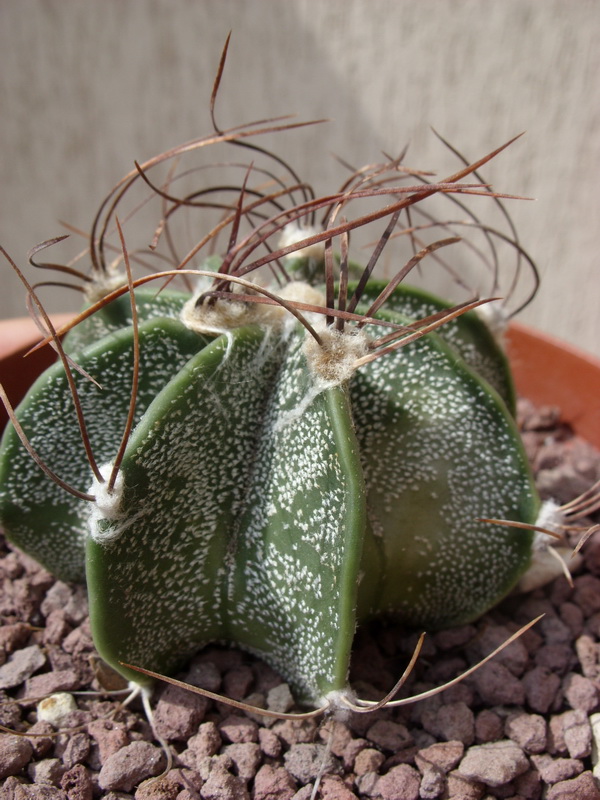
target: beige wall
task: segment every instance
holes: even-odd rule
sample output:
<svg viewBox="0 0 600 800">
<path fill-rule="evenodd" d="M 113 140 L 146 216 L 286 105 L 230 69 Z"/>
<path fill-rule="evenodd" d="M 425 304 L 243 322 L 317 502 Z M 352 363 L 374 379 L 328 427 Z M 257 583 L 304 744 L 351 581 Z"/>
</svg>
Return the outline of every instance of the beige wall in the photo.
<svg viewBox="0 0 600 800">
<path fill-rule="evenodd" d="M 326 116 L 334 120 L 317 133 L 288 135 L 285 146 L 299 172 L 309 177 L 322 191 L 340 183 L 340 168 L 328 154 L 332 151 L 355 163 L 377 160 L 381 151 L 397 153 L 410 140 L 409 164 L 422 167 L 449 162 L 429 128 L 433 126 L 470 157 L 481 155 L 524 129 L 528 133 L 486 172 L 496 188 L 534 197 L 536 201 L 510 204 L 523 243 L 537 261 L 545 283 L 521 319 L 600 355 L 599 195 L 596 187 L 600 174 L 600 20 L 596 0 L 384 0 L 95 0 L 0 0 L 0 241 L 21 265 L 30 245 L 63 232 L 58 219 L 87 228 L 98 201 L 137 160 L 210 130 L 207 102 L 222 43 L 231 28 L 234 36 L 218 109 L 223 126 L 281 113 L 298 112 L 304 119 Z M 3 265 L 0 317 L 23 313 L 22 289 Z"/>
</svg>

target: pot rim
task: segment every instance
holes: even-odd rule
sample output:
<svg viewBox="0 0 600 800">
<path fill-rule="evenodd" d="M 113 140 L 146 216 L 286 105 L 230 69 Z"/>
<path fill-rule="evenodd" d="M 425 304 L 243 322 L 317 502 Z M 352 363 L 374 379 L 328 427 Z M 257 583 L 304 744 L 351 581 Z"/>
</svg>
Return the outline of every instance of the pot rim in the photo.
<svg viewBox="0 0 600 800">
<path fill-rule="evenodd" d="M 507 350 L 517 390 L 517 394 L 530 400 L 537 406 L 550 405 L 559 407 L 563 420 L 569 424 L 576 433 L 600 449 L 600 360 L 595 357 L 557 339 L 520 323 L 512 323 L 507 333 Z"/>
</svg>

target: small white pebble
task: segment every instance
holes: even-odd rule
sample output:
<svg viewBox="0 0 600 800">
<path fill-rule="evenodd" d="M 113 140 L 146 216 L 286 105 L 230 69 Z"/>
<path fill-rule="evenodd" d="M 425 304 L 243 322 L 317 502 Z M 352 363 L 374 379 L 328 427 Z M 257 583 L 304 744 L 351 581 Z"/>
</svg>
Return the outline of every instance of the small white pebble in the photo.
<svg viewBox="0 0 600 800">
<path fill-rule="evenodd" d="M 37 706 L 37 711 L 38 721 L 46 721 L 58 728 L 69 714 L 77 709 L 76 701 L 71 694 L 65 692 L 61 692 L 52 695 L 42 700 Z"/>
</svg>

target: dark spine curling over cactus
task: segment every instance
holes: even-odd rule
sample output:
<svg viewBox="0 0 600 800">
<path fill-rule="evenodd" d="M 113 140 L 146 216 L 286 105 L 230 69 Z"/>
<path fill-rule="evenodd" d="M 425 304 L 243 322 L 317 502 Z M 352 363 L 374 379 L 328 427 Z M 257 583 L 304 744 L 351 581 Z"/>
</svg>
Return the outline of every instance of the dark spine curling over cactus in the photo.
<svg viewBox="0 0 600 800">
<path fill-rule="evenodd" d="M 237 197 L 215 200 L 217 189 L 175 196 L 173 175 L 157 190 L 164 207 L 156 241 L 165 240 L 174 269 L 134 279 L 105 264 L 109 225 L 131 187 L 167 157 L 144 164 L 122 182 L 102 208 L 90 240 L 93 271 L 84 280 L 90 305 L 65 337 L 63 358 L 37 381 L 15 414 L 22 436 L 12 426 L 5 432 L 0 453 L 1 521 L 10 539 L 64 580 L 87 580 L 93 638 L 102 657 L 132 682 L 149 680 L 127 664 L 170 675 L 198 648 L 211 641 L 230 642 L 260 655 L 286 677 L 300 702 L 321 707 L 347 691 L 348 664 L 356 625 L 378 615 L 393 614 L 410 626 L 430 630 L 464 623 L 482 614 L 510 591 L 531 562 L 533 533 L 480 520 L 484 518 L 535 524 L 540 505 L 513 417 L 514 393 L 504 353 L 475 309 L 479 301 L 452 307 L 424 291 L 370 277 L 384 243 L 398 231 L 416 228 L 409 216 L 403 230 L 400 216 L 432 195 L 480 194 L 500 201 L 485 185 L 460 182 L 490 157 L 436 184 L 421 183 L 418 175 L 393 162 L 357 172 L 338 194 L 315 200 L 303 185 L 287 188 L 278 178 L 273 191 L 247 186 L 255 172 L 263 183 L 268 172 L 250 165 Z M 186 257 L 176 255 L 172 226 L 177 212 L 208 206 L 221 208 L 224 217 Z M 351 279 L 347 234 L 355 228 L 387 218 L 387 228 L 367 267 Z M 217 141 L 236 143 L 261 129 L 251 125 L 247 131 L 221 132 L 167 154 L 174 157 Z M 200 271 L 191 268 L 192 261 L 228 227 L 230 238 L 221 258 L 211 257 Z M 33 462 L 21 441 L 26 438 L 40 460 L 76 491 L 68 493 Z M 382 198 L 389 204 L 346 221 L 350 204 Z M 423 245 L 408 263 L 411 267 L 458 238 Z M 174 277 L 188 282 L 182 291 L 163 286 Z M 269 284 L 253 275 L 257 268 L 272 269 Z M 321 228 L 310 227 L 318 210 L 326 211 Z M 124 261 L 147 261 L 147 255 L 130 251 Z M 194 293 L 188 283 L 192 276 L 202 284 Z M 422 228 L 436 228 L 428 216 Z"/>
</svg>

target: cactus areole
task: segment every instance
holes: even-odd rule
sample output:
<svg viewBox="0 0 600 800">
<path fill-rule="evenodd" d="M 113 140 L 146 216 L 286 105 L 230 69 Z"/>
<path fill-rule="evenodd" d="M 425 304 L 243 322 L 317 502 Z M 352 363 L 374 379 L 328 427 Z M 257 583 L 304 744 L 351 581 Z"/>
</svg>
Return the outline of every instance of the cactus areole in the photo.
<svg viewBox="0 0 600 800">
<path fill-rule="evenodd" d="M 93 637 L 101 657 L 134 683 L 148 680 L 125 663 L 172 675 L 198 649 L 210 642 L 228 642 L 259 655 L 286 678 L 300 703 L 319 707 L 347 688 L 350 653 L 357 625 L 380 615 L 393 615 L 412 628 L 430 631 L 475 620 L 509 592 L 530 563 L 533 534 L 481 518 L 534 523 L 540 506 L 513 416 L 514 396 L 506 359 L 483 319 L 472 309 L 463 315 L 427 292 L 370 277 L 375 258 L 354 282 L 347 257 L 348 224 L 339 216 L 353 195 L 385 196 L 392 231 L 403 209 L 436 192 L 451 192 L 473 166 L 443 184 L 426 184 L 397 195 L 376 169 L 325 202 L 306 200 L 282 211 L 274 203 L 284 190 L 251 194 L 244 183 L 237 201 L 224 207 L 231 221 L 229 245 L 194 272 L 188 259 L 172 259 L 179 273 L 201 283 L 199 290 L 176 290 L 155 275 L 136 280 L 103 265 L 97 235 L 92 240 L 93 277 L 85 279 L 89 311 L 65 337 L 60 360 L 36 381 L 4 435 L 0 451 L 1 522 L 10 540 L 63 580 L 87 580 Z M 322 228 L 296 229 L 318 207 L 330 213 Z M 192 206 L 196 194 L 177 199 L 166 189 L 160 196 L 168 208 Z M 278 237 L 266 256 L 246 255 L 269 234 Z M 252 269 L 275 264 L 270 283 L 253 279 Z M 242 239 L 240 222 L 253 218 L 252 232 Z M 414 263 L 436 248 L 429 245 Z"/>
</svg>

